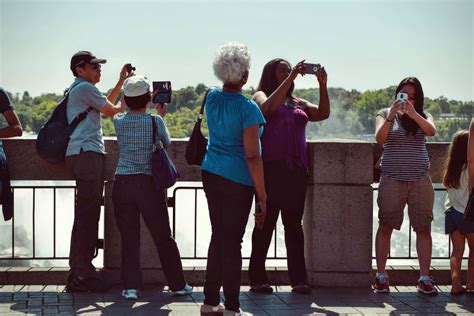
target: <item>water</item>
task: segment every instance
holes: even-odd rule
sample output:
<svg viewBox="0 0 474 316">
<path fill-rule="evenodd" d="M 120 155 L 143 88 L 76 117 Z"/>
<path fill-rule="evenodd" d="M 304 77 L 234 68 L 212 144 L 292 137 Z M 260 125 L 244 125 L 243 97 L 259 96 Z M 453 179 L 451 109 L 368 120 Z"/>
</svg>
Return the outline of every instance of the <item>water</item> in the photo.
<svg viewBox="0 0 474 316">
<path fill-rule="evenodd" d="M 16 187 L 15 191 L 14 250 L 15 258 L 30 257 L 68 257 L 70 236 L 73 221 L 74 189 L 68 188 L 57 188 L 55 200 L 53 189 L 36 189 L 34 194 L 31 188 L 20 188 L 26 186 L 74 186 L 74 181 L 12 181 L 12 185 Z M 183 259 L 184 266 L 204 266 L 207 261 L 203 260 L 190 259 L 197 257 L 206 257 L 211 233 L 211 229 L 205 196 L 202 190 L 197 191 L 197 207 L 194 207 L 195 191 L 184 188 L 203 185 L 198 182 L 179 182 L 176 186 L 169 189 L 168 196 L 172 196 L 175 188 L 179 186 L 175 193 L 176 200 L 175 237 Z M 433 247 L 433 257 L 447 257 L 449 252 L 449 241 L 444 232 L 444 209 L 445 191 L 436 191 L 435 197 L 434 220 L 432 227 Z M 409 225 L 406 211 L 401 231 L 394 231 L 391 246 L 391 255 L 401 257 L 416 256 L 416 241 L 414 232 L 411 237 L 412 243 L 409 250 Z M 0 266 L 35 266 L 49 267 L 54 266 L 67 267 L 67 260 L 54 259 L 13 261 L 4 259 L 0 261 Z M 0 257 L 7 258 L 12 256 L 12 222 L 2 222 L 0 224 Z M 268 256 L 281 258 L 286 256 L 283 225 L 280 218 L 277 224 L 277 231 L 270 246 Z M 242 248 L 243 257 L 249 257 L 251 250 L 251 236 L 254 225 L 252 211 L 247 225 Z M 417 260 L 398 259 L 389 261 L 388 265 L 417 265 Z M 376 200 L 378 191 L 374 190 L 374 198 L 373 237 L 376 231 L 378 225 Z M 93 262 L 96 267 L 103 267 L 103 254 L 100 250 L 97 257 Z M 286 266 L 286 260 L 272 259 L 267 264 L 274 266 Z M 99 227 L 99 238 L 103 238 L 104 234 L 103 215 L 102 209 Z M 434 260 L 432 265 L 448 265 L 447 260 Z M 169 208 L 170 221 L 173 217 L 173 209 Z M 56 212 L 55 217 L 52 208 L 56 202 Z M 249 262 L 244 259 L 244 266 Z M 33 211 L 35 215 L 33 222 Z"/>
</svg>

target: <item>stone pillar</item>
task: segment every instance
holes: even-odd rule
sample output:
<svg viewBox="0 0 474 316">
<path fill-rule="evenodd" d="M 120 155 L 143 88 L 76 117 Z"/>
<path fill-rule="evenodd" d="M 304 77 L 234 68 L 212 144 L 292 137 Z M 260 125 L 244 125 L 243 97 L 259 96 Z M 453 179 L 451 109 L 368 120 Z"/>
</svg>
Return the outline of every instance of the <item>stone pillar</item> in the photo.
<svg viewBox="0 0 474 316">
<path fill-rule="evenodd" d="M 310 165 L 310 180 L 308 186 L 304 218 L 305 248 L 306 261 L 308 272 L 308 281 L 314 286 L 335 286 L 340 287 L 351 286 L 369 286 L 372 252 L 372 235 L 373 191 L 371 185 L 373 181 L 373 147 L 372 143 L 347 141 L 345 142 L 325 142 L 309 143 Z"/>
</svg>

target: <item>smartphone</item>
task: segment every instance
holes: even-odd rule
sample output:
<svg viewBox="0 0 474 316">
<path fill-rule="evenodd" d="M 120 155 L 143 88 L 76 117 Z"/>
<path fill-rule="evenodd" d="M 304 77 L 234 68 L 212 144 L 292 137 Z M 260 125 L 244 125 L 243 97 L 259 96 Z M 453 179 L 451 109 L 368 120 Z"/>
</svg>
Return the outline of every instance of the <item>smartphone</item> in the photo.
<svg viewBox="0 0 474 316">
<path fill-rule="evenodd" d="M 151 84 L 153 84 L 153 93 L 155 93 L 155 91 L 158 91 L 154 97 L 152 101 L 154 102 L 152 103 L 170 103 L 171 101 L 171 93 L 172 95 L 171 82 L 169 81 L 155 81 Z"/>
<path fill-rule="evenodd" d="M 408 101 L 408 95 L 407 93 L 399 92 L 398 94 L 397 92 L 396 100 L 400 102 L 401 103 L 406 103 L 404 102 Z"/>
<path fill-rule="evenodd" d="M 320 64 L 306 63 L 304 63 L 304 73 L 307 74 L 312 74 L 316 75 L 321 67 Z"/>
</svg>

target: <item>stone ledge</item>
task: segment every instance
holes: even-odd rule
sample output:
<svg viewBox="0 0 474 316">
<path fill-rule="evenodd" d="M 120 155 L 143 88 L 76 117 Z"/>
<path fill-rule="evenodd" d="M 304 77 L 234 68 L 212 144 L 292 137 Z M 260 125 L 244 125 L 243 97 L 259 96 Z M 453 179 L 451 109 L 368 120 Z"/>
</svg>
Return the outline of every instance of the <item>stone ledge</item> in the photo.
<svg viewBox="0 0 474 316">
<path fill-rule="evenodd" d="M 35 268 L 23 267 L 20 269 L 16 267 L 3 267 L 0 271 L 0 284 L 5 285 L 49 285 L 64 284 L 68 274 L 68 268 Z M 417 267 L 411 266 L 387 266 L 387 272 L 390 278 L 391 285 L 415 285 L 419 277 L 419 273 Z M 345 281 L 346 287 L 351 287 L 350 273 L 332 271 L 331 273 L 317 273 L 316 279 L 318 281 L 316 285 L 324 287 L 333 285 L 335 281 L 334 277 L 341 278 L 340 282 Z M 286 268 L 276 267 L 267 267 L 267 274 L 271 285 L 286 285 L 290 284 L 288 274 Z M 201 267 L 189 267 L 184 269 L 186 279 L 193 285 L 197 285 L 202 286 L 205 275 L 205 268 Z M 437 284 L 450 285 L 450 271 L 448 266 L 433 266 L 431 270 L 432 275 Z M 156 283 L 165 284 L 166 282 L 161 269 L 143 269 L 143 279 L 148 283 Z M 107 278 L 114 284 L 120 284 L 120 273 L 119 269 L 108 269 L 104 270 L 107 274 Z M 371 269 L 370 275 L 362 273 L 357 278 L 374 280 L 376 269 Z M 244 267 L 242 274 L 242 285 L 248 285 L 248 268 Z M 462 274 L 463 280 L 466 280 L 467 272 L 463 269 Z"/>
</svg>

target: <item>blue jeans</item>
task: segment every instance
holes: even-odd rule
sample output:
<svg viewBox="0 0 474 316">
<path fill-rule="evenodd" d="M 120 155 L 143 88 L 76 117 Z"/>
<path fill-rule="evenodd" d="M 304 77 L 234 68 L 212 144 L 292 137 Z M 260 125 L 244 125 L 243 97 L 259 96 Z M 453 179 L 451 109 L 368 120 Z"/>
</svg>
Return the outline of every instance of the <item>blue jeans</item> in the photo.
<svg viewBox="0 0 474 316">
<path fill-rule="evenodd" d="M 225 178 L 206 171 L 202 171 L 202 181 L 208 203 L 212 232 L 208 253 L 204 291 L 204 304 L 215 306 L 221 302 L 219 292 L 222 285 L 225 298 L 225 308 L 229 310 L 238 311 L 240 307 L 239 300 L 242 264 L 241 245 L 251 208 L 254 192 L 254 187 L 237 183 Z"/>
</svg>

